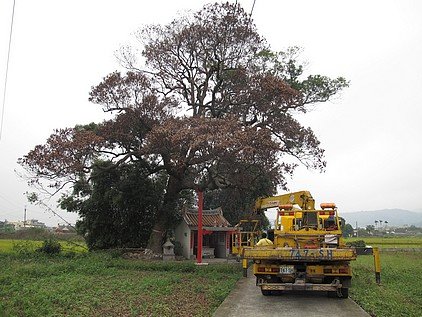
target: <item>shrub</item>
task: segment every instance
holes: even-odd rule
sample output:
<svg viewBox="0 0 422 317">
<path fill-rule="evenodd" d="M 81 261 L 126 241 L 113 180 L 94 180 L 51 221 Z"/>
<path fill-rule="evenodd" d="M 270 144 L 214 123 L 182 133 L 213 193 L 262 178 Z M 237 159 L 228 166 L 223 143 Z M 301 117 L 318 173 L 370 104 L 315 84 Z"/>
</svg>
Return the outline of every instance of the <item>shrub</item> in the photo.
<svg viewBox="0 0 422 317">
<path fill-rule="evenodd" d="M 51 239 L 44 240 L 43 244 L 39 249 L 38 247 L 37 251 L 40 252 L 48 254 L 59 254 L 61 251 L 61 247 L 60 243 L 56 240 L 49 238 Z"/>
<path fill-rule="evenodd" d="M 366 247 L 366 244 L 364 240 L 357 240 L 355 241 L 345 243 L 347 244 L 347 245 L 359 248 L 363 248 Z"/>
</svg>

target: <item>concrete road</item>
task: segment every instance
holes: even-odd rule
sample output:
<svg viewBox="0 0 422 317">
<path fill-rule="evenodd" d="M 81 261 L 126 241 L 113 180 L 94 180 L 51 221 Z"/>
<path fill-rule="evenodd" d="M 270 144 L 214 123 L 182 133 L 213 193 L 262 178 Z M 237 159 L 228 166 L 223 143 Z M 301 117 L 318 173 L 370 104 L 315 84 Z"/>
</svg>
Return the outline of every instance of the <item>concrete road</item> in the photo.
<svg viewBox="0 0 422 317">
<path fill-rule="evenodd" d="M 223 302 L 213 315 L 215 317 L 220 317 L 239 316 L 246 317 L 251 316 L 256 317 L 277 316 L 304 317 L 302 316 L 321 317 L 337 317 L 369 317 L 370 315 L 354 302 L 350 298 L 346 299 L 330 298 L 323 292 L 300 292 L 290 293 L 286 292 L 279 296 L 263 296 L 259 287 L 255 286 L 255 278 L 249 271 L 248 278 L 243 278 L 238 282 L 236 287 Z"/>
</svg>

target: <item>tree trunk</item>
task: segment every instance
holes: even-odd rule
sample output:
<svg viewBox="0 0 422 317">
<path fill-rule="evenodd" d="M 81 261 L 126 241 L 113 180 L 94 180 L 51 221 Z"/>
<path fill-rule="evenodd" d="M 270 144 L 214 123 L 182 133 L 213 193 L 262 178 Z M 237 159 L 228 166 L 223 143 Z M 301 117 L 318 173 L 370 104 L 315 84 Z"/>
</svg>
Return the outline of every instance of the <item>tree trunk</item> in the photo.
<svg viewBox="0 0 422 317">
<path fill-rule="evenodd" d="M 181 190 L 180 183 L 182 182 L 173 176 L 170 176 L 167 185 L 166 192 L 163 199 L 163 202 L 157 213 L 156 221 L 153 227 L 148 243 L 148 248 L 152 250 L 155 254 L 162 254 L 162 248 L 163 240 L 165 237 L 169 222 L 169 214 L 171 214 L 175 207 L 176 208 L 178 196 Z"/>
<path fill-rule="evenodd" d="M 161 207 L 158 213 L 159 214 L 157 220 L 154 225 L 151 234 L 149 238 L 148 245 L 147 247 L 157 254 L 161 254 L 162 252 L 162 247 L 163 239 L 166 233 L 165 226 L 166 221 L 163 216 L 164 211 Z"/>
</svg>

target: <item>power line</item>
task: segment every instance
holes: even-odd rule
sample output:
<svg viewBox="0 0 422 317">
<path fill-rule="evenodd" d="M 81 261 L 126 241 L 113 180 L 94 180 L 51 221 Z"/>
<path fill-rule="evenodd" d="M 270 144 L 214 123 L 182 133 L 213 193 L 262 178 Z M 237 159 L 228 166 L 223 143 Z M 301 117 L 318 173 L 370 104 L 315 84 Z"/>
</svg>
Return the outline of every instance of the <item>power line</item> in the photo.
<svg viewBox="0 0 422 317">
<path fill-rule="evenodd" d="M 3 125 L 4 118 L 4 114 L 6 95 L 7 84 L 8 78 L 8 74 L 9 62 L 10 56 L 11 44 L 13 29 L 14 16 L 15 8 L 15 0 L 13 2 L 12 15 L 10 29 L 9 39 L 8 50 L 6 66 L 5 78 L 4 87 L 3 99 L 2 108 L 2 112 L 0 126 L 0 139 L 1 141 Z"/>
<path fill-rule="evenodd" d="M 254 0 L 253 3 L 252 8 L 250 14 L 250 19 L 252 17 L 253 11 L 255 6 L 256 0 Z"/>
<path fill-rule="evenodd" d="M 37 205 L 41 205 L 42 206 L 47 210 L 49 211 L 57 217 L 59 218 L 67 224 L 67 225 L 76 230 L 76 229 L 70 222 L 65 219 L 44 202 L 40 200 L 38 200 L 37 203 Z"/>
<path fill-rule="evenodd" d="M 15 207 L 21 208 L 19 204 L 11 201 L 5 197 L 0 194 L 0 198 L 7 202 Z"/>
</svg>

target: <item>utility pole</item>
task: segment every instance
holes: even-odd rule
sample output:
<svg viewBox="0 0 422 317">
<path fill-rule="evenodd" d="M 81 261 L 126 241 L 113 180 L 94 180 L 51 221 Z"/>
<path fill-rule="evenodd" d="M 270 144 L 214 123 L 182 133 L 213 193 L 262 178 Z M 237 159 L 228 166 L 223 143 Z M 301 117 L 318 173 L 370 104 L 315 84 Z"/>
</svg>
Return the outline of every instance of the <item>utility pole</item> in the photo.
<svg viewBox="0 0 422 317">
<path fill-rule="evenodd" d="M 26 211 L 26 206 L 25 204 L 24 211 L 24 229 L 26 226 L 26 215 L 27 209 Z"/>
</svg>

